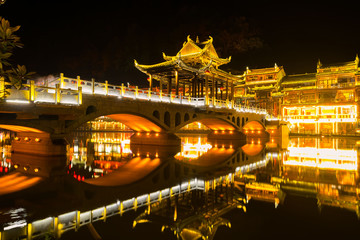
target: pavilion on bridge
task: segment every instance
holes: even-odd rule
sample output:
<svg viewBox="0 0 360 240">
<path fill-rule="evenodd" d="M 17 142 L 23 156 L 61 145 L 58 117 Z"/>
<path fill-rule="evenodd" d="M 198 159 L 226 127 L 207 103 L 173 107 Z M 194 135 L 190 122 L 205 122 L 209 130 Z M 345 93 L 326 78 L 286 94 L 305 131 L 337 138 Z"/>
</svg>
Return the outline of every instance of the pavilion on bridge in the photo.
<svg viewBox="0 0 360 240">
<path fill-rule="evenodd" d="M 207 106 L 211 101 L 220 100 L 224 100 L 233 103 L 234 97 L 234 86 L 243 80 L 242 76 L 237 76 L 222 70 L 219 67 L 230 62 L 232 57 L 224 58 L 220 58 L 217 53 L 213 45 L 213 40 L 210 36 L 205 42 L 200 42 L 198 38 L 194 41 L 188 36 L 181 49 L 175 56 L 168 56 L 163 52 L 164 62 L 151 65 L 146 65 L 138 64 L 135 59 L 135 66 L 141 71 L 149 76 L 149 88 L 153 90 L 153 80 L 159 81 L 159 88 L 160 92 L 165 93 L 193 97 L 205 97 Z M 165 84 L 166 89 L 162 89 Z"/>
</svg>

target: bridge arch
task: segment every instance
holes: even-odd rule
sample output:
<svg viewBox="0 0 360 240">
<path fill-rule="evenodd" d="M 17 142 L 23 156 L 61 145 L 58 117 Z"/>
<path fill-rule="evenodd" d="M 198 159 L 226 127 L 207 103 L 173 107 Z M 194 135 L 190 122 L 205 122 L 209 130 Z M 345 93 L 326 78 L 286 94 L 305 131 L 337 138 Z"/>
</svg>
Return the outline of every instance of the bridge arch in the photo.
<svg viewBox="0 0 360 240">
<path fill-rule="evenodd" d="M 83 124 L 90 121 L 102 116 L 106 116 L 114 120 L 122 123 L 131 129 L 138 132 L 162 132 L 168 130 L 169 126 L 165 124 L 166 114 L 158 110 L 154 110 L 148 113 L 143 114 L 138 112 L 132 111 L 127 110 L 129 109 L 123 111 L 120 109 L 116 111 L 102 111 L 98 109 L 98 110 L 94 112 L 87 115 L 84 115 L 67 126 L 66 131 L 68 133 L 79 127 Z M 164 118 L 160 117 L 164 116 Z"/>
<path fill-rule="evenodd" d="M 196 116 L 186 121 L 185 122 L 186 116 L 184 116 L 184 120 L 180 125 L 176 126 L 176 131 L 180 130 L 180 129 L 189 124 L 195 122 L 199 122 L 212 130 L 232 130 L 232 131 L 237 129 L 236 124 L 228 120 L 220 118 L 214 117 L 202 117 Z"/>
<path fill-rule="evenodd" d="M 247 122 L 246 123 L 243 127 L 243 131 L 244 129 L 246 132 L 246 130 L 250 131 L 255 130 L 264 130 L 266 129 L 263 123 L 259 121 L 255 120 Z"/>
<path fill-rule="evenodd" d="M 51 133 L 55 130 L 54 129 L 47 127 L 42 126 L 38 124 L 32 124 L 31 122 L 27 123 L 21 122 L 22 123 L 18 123 L 15 121 L 11 122 L 13 123 L 8 123 L 4 124 L 0 123 L 0 128 L 15 132 L 23 132 L 42 133 Z"/>
</svg>

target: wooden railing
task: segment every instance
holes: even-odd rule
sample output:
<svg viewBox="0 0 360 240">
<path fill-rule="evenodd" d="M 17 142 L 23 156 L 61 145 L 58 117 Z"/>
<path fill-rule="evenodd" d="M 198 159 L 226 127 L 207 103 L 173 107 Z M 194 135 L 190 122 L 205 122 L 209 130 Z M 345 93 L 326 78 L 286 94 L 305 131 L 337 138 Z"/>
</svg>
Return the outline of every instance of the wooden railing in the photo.
<svg viewBox="0 0 360 240">
<path fill-rule="evenodd" d="M 235 104 L 233 100 L 221 100 L 209 97 L 207 100 L 205 97 L 195 98 L 197 97 L 183 96 L 182 94 L 176 95 L 172 93 L 164 93 L 161 91 L 155 92 L 150 89 L 139 89 L 137 86 L 133 87 L 127 87 L 122 82 L 121 86 L 108 84 L 108 80 L 103 83 L 97 82 L 93 79 L 90 81 L 80 79 L 80 77 L 74 78 L 66 77 L 61 73 L 59 78 L 45 85 L 36 85 L 33 80 L 29 81 L 29 84 L 23 84 L 22 89 L 16 89 L 12 87 L 10 83 L 5 82 L 3 78 L 0 79 L 0 98 L 4 98 L 9 103 L 39 103 L 58 104 L 81 105 L 83 94 L 103 95 L 110 96 L 116 96 L 119 98 L 128 98 L 158 102 L 172 103 L 177 104 L 192 105 L 196 107 L 202 107 L 202 106 L 231 109 L 234 109 L 238 111 L 261 114 L 267 115 L 267 110 L 254 107 L 239 105 Z"/>
</svg>

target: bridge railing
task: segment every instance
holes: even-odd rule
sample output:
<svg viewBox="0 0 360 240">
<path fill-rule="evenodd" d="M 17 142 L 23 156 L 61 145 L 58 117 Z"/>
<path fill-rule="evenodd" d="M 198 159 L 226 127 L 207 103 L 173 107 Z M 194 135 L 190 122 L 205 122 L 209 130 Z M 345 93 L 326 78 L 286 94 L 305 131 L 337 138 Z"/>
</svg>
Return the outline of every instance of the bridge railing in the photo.
<svg viewBox="0 0 360 240">
<path fill-rule="evenodd" d="M 33 80 L 28 84 L 23 84 L 20 89 L 13 88 L 10 83 L 4 82 L 3 84 L 6 98 L 6 102 L 23 103 L 28 103 L 32 102 L 61 104 L 82 104 L 82 93 L 81 86 L 78 90 L 66 89 L 62 89 L 58 84 L 54 87 L 42 86 L 35 85 Z M 2 85 L 0 78 L 0 86 Z"/>
<path fill-rule="evenodd" d="M 29 102 L 42 103 L 67 104 L 82 104 L 82 94 L 93 94 L 115 96 L 122 98 L 129 98 L 153 101 L 156 102 L 165 102 L 177 104 L 190 105 L 198 107 L 206 106 L 219 108 L 234 109 L 238 111 L 258 113 L 259 114 L 267 114 L 265 109 L 254 108 L 248 106 L 236 105 L 233 100 L 221 100 L 209 97 L 208 99 L 201 97 L 199 98 L 187 96 L 183 96 L 182 94 L 176 95 L 172 93 L 165 93 L 161 91 L 155 92 L 150 89 L 139 89 L 137 86 L 133 87 L 124 86 L 122 83 L 120 86 L 108 84 L 108 80 L 103 83 L 95 82 L 94 78 L 91 81 L 79 79 L 81 77 L 73 78 L 66 77 L 61 73 L 59 78 L 45 85 L 35 85 L 34 81 L 30 81 L 29 84 L 24 84 L 22 88 L 19 90 L 11 88 L 10 83 L 6 83 L 3 79 L 0 79 L 0 98 L 3 91 L 4 90 L 8 92 L 6 99 L 7 102 L 29 103 Z"/>
</svg>

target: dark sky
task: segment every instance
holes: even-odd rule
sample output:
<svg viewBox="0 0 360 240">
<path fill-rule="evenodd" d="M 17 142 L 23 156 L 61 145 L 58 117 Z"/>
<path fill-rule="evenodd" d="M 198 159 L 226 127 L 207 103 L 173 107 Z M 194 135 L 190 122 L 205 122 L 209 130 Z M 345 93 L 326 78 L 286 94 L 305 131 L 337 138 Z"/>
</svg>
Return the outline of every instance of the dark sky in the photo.
<svg viewBox="0 0 360 240">
<path fill-rule="evenodd" d="M 162 52 L 174 56 L 189 34 L 194 40 L 198 34 L 203 41 L 210 34 L 214 39 L 214 44 L 222 57 L 232 56 L 232 62 L 222 69 L 234 72 L 243 72 L 247 66 L 252 68 L 273 66 L 275 62 L 279 65 L 283 65 L 287 74 L 315 72 L 318 58 L 325 63 L 352 61 L 360 50 L 360 17 L 354 2 L 350 3 L 329 1 L 324 3 L 298 4 L 285 4 L 279 1 L 164 1 L 160 2 L 150 1 L 89 1 L 79 0 L 73 1 L 41 0 L 7 0 L 5 4 L 0 6 L 0 15 L 8 19 L 13 26 L 22 25 L 18 33 L 25 45 L 23 49 L 17 50 L 13 59 L 17 63 L 26 65 L 30 71 L 36 71 L 39 75 L 56 74 L 63 71 L 67 77 L 79 75 L 86 79 L 94 76 L 98 81 L 108 80 L 113 83 L 128 82 L 144 84 L 146 76 L 133 67 L 133 59 L 137 59 L 138 63 L 150 64 L 162 61 Z M 240 50 L 231 51 L 231 44 L 226 44 L 224 31 L 233 40 L 240 36 L 258 39 L 260 44 Z M 240 21 L 240 25 L 235 25 Z"/>
</svg>

